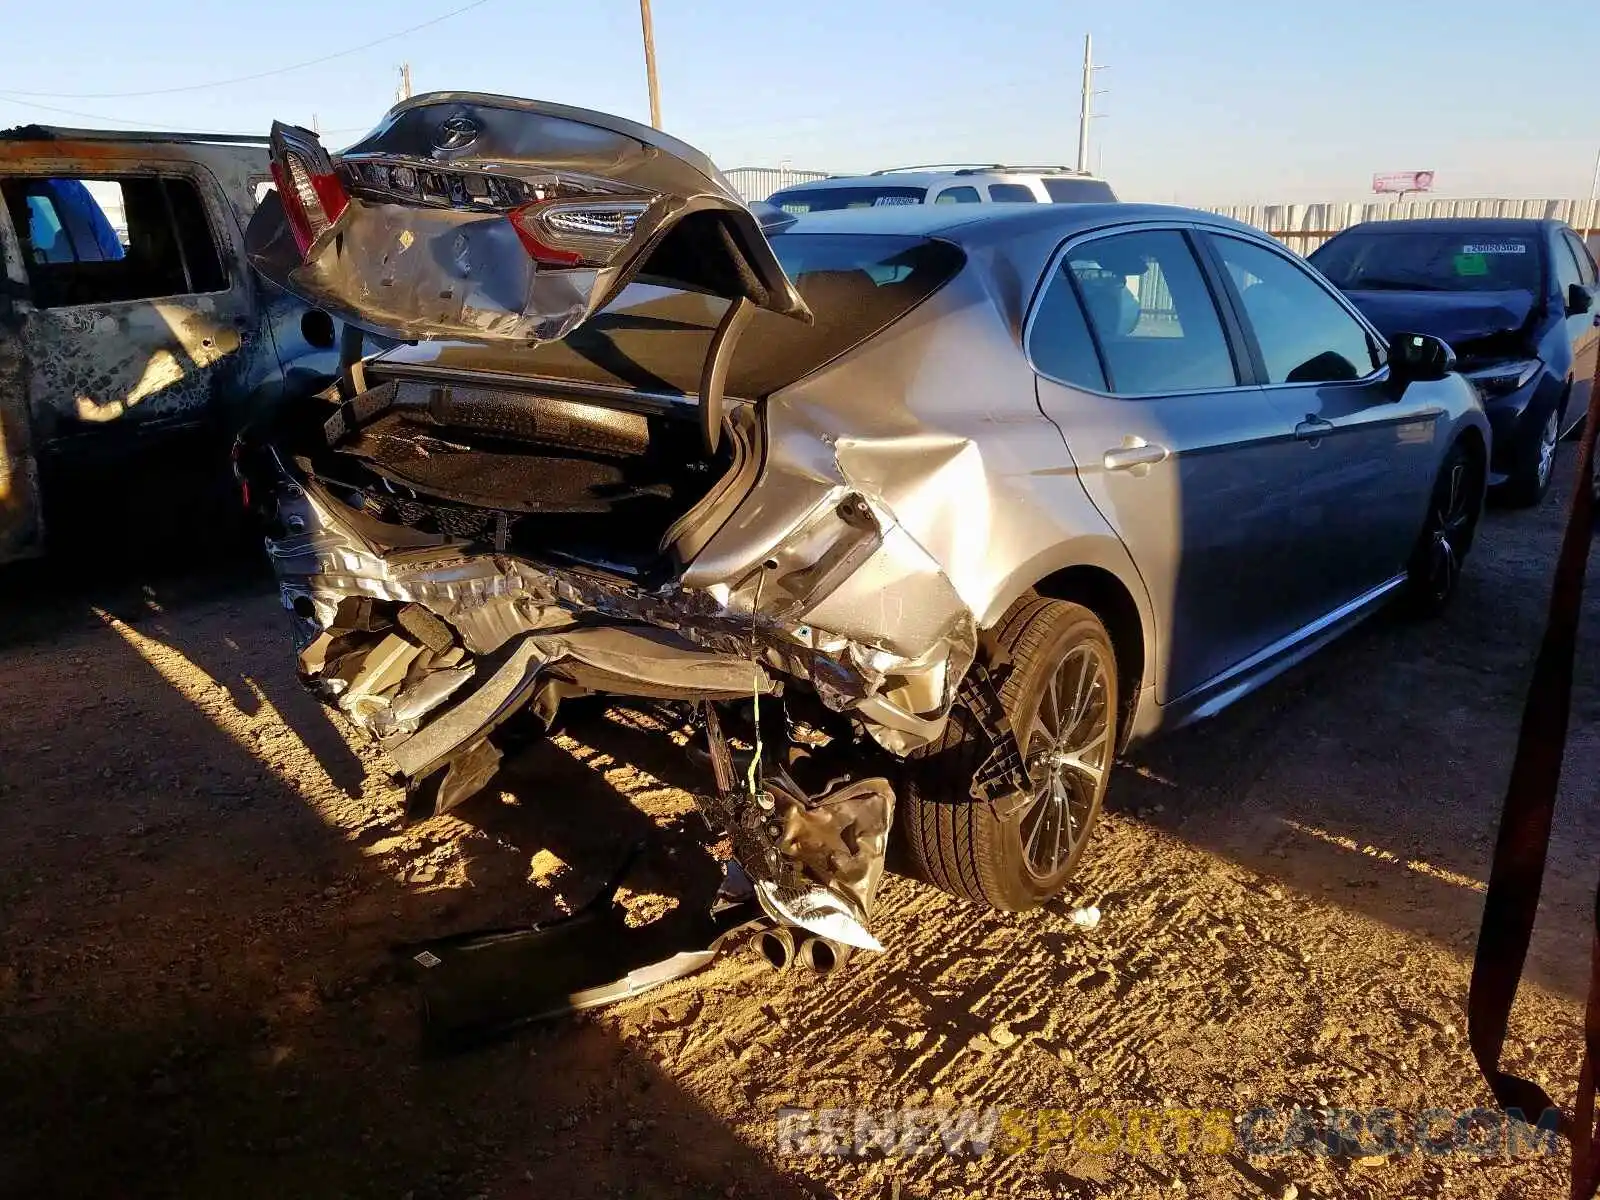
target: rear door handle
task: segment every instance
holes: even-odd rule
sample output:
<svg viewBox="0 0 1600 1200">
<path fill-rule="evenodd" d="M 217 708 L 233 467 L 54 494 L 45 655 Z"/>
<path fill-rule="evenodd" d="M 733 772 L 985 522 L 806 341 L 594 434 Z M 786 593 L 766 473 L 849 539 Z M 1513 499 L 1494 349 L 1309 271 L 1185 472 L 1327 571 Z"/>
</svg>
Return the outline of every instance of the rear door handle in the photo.
<svg viewBox="0 0 1600 1200">
<path fill-rule="evenodd" d="M 1169 455 L 1168 449 L 1162 446 L 1146 443 L 1142 439 L 1134 438 L 1129 440 L 1129 444 L 1105 452 L 1103 456 L 1103 466 L 1108 471 L 1119 471 L 1154 465 L 1164 461 Z"/>
<path fill-rule="evenodd" d="M 1313 441 L 1318 440 L 1333 433 L 1335 428 L 1333 424 L 1314 415 L 1308 414 L 1305 420 L 1296 425 L 1294 432 L 1297 439 Z"/>
</svg>

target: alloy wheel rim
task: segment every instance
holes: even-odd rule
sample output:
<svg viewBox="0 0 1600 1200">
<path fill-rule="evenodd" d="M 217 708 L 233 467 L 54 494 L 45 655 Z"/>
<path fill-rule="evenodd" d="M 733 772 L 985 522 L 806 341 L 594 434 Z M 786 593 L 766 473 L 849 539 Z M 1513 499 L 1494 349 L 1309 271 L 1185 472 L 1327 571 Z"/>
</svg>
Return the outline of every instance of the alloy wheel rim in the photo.
<svg viewBox="0 0 1600 1200">
<path fill-rule="evenodd" d="M 1470 528 L 1472 515 L 1469 467 L 1465 461 L 1456 461 L 1438 489 L 1433 517 L 1432 552 L 1430 558 L 1429 583 L 1433 597 L 1441 600 L 1448 596 L 1455 585 L 1460 563 L 1460 546 Z"/>
<path fill-rule="evenodd" d="M 1558 413 L 1552 412 L 1541 430 L 1538 467 L 1538 477 L 1541 487 L 1548 481 L 1552 473 L 1558 440 Z"/>
<path fill-rule="evenodd" d="M 1073 857 L 1087 835 L 1089 821 L 1111 765 L 1112 744 L 1107 665 L 1094 645 L 1077 645 L 1062 658 L 1043 691 L 1028 730 L 1024 756 L 1034 788 L 1032 799 L 1021 814 L 1019 827 L 1027 870 L 1037 879 L 1049 878 Z"/>
</svg>

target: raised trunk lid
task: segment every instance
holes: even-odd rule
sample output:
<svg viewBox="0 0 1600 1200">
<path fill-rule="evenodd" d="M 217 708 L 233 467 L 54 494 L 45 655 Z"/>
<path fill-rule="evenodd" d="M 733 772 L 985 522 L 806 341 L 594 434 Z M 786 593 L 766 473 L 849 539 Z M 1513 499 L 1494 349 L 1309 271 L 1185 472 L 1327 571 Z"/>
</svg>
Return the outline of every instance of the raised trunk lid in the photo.
<svg viewBox="0 0 1600 1200">
<path fill-rule="evenodd" d="M 602 308 L 634 278 L 707 293 L 808 321 L 811 313 L 778 262 L 759 220 L 701 152 L 654 129 L 609 114 L 532 100 L 462 92 L 434 92 L 392 107 L 374 131 L 339 155 L 329 155 L 309 130 L 274 124 L 271 149 L 279 187 L 252 219 L 246 242 L 252 263 L 268 280 L 366 330 L 404 341 L 449 339 L 530 344 L 561 339 Z"/>
</svg>

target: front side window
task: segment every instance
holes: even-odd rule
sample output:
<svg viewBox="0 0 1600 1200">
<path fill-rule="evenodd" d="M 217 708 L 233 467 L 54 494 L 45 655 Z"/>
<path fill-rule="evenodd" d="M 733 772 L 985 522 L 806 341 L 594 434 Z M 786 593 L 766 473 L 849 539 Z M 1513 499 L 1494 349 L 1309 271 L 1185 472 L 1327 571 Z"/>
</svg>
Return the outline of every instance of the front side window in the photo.
<svg viewBox="0 0 1600 1200">
<path fill-rule="evenodd" d="M 1211 234 L 1211 240 L 1228 271 L 1262 355 L 1269 383 L 1319 383 L 1357 380 L 1371 374 L 1380 364 L 1376 345 L 1365 328 L 1319 282 L 1289 259 L 1270 249 L 1236 238 Z"/>
<path fill-rule="evenodd" d="M 1585 244 L 1571 230 L 1563 230 L 1562 234 L 1577 261 L 1580 279 L 1586 286 L 1593 286 L 1597 281 L 1596 265 Z"/>
<path fill-rule="evenodd" d="M 1582 279 L 1578 262 L 1572 247 L 1558 234 L 1554 239 L 1554 244 L 1551 248 L 1553 271 L 1559 292 L 1564 298 L 1570 285 L 1582 285 Z"/>
<path fill-rule="evenodd" d="M 959 186 L 945 189 L 939 193 L 935 200 L 937 204 L 964 203 L 980 203 L 981 199 L 976 188 L 972 186 Z"/>
<path fill-rule="evenodd" d="M 1037 203 L 1037 198 L 1031 189 L 1025 185 L 1012 183 L 995 183 L 987 186 L 990 201 L 1002 203 Z"/>
<path fill-rule="evenodd" d="M 1216 306 L 1185 235 L 1171 229 L 1120 234 L 1085 242 L 1068 251 L 1065 264 L 1091 323 L 1111 392 L 1138 395 L 1236 386 L 1238 378 Z"/>
<path fill-rule="evenodd" d="M 228 284 L 202 199 L 193 183 L 185 179 L 153 177 L 90 179 L 13 177 L 0 179 L 0 190 L 20 238 L 35 303 L 42 308 L 108 303 L 225 290 Z"/>
</svg>

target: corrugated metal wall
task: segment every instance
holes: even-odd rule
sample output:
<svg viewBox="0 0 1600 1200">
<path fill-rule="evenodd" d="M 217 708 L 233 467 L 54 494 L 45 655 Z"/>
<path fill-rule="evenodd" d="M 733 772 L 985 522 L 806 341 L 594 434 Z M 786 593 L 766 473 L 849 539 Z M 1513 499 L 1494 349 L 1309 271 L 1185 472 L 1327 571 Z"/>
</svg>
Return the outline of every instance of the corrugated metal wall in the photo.
<svg viewBox="0 0 1600 1200">
<path fill-rule="evenodd" d="M 826 178 L 829 173 L 817 171 L 799 170 L 786 168 L 741 167 L 723 171 L 724 176 L 747 203 L 765 199 L 777 191 L 797 183 Z"/>
<path fill-rule="evenodd" d="M 1600 202 L 1584 199 L 1545 199 L 1523 200 L 1487 199 L 1430 200 L 1422 199 L 1399 202 L 1322 203 L 1283 205 L 1241 205 L 1208 209 L 1266 230 L 1303 255 L 1312 251 L 1334 233 L 1362 221 L 1430 217 L 1504 217 L 1564 220 L 1588 240 L 1593 252 L 1600 241 Z"/>
</svg>

